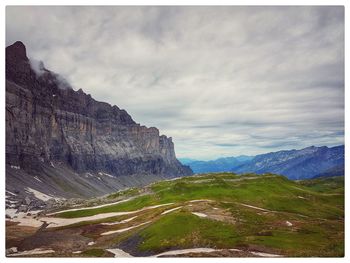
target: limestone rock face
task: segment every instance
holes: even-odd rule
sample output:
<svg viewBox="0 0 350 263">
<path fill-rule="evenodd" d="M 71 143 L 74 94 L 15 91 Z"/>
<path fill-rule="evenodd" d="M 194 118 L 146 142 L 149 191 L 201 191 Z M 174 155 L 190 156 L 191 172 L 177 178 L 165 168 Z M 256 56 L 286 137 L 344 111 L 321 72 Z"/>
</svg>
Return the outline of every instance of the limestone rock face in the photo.
<svg viewBox="0 0 350 263">
<path fill-rule="evenodd" d="M 89 172 L 104 172 L 116 177 L 128 175 L 139 175 L 148 174 L 163 175 L 169 178 L 179 176 L 192 174 L 191 169 L 180 164 L 175 155 L 172 139 L 160 134 L 158 129 L 153 127 L 149 128 L 136 123 L 126 111 L 106 103 L 97 101 L 81 90 L 74 91 L 62 77 L 46 69 L 41 62 L 39 72 L 31 67 L 31 61 L 27 58 L 26 49 L 23 43 L 17 42 L 6 48 L 6 161 L 7 165 L 22 167 L 26 172 L 40 172 L 42 165 L 65 164 L 78 173 Z"/>
</svg>

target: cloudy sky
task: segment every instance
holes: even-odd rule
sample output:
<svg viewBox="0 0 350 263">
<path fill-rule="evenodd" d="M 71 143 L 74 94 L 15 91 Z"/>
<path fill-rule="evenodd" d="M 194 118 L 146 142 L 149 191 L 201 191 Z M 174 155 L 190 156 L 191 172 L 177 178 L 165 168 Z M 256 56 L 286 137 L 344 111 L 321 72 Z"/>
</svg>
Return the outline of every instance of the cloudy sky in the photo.
<svg viewBox="0 0 350 263">
<path fill-rule="evenodd" d="M 98 100 L 105 101 L 127 110 L 136 122 L 159 128 L 161 133 L 173 137 L 178 157 L 207 159 L 244 154 L 250 155 L 284 149 L 301 148 L 313 145 L 338 145 L 344 143 L 344 11 L 342 7 L 255 7 L 6 7 L 6 46 L 20 39 L 25 43 L 30 58 L 44 61 L 46 68 L 59 73 L 69 81 L 76 90 L 81 88 Z"/>
</svg>

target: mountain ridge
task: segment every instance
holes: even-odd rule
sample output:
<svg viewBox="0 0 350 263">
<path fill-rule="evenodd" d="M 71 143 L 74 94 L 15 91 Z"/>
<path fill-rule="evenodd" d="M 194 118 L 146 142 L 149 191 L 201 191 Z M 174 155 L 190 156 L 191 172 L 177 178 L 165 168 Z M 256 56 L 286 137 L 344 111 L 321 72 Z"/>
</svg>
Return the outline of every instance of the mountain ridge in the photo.
<svg viewBox="0 0 350 263">
<path fill-rule="evenodd" d="M 281 174 L 293 180 L 306 179 L 311 178 L 336 165 L 344 165 L 344 145 L 332 147 L 323 146 L 319 147 L 312 146 L 299 150 L 281 151 L 259 155 L 258 155 L 249 163 L 234 170 L 239 173 L 246 172 L 264 173 L 268 172 Z"/>
<path fill-rule="evenodd" d="M 340 145 L 332 147 L 322 146 L 321 147 L 311 146 L 298 150 L 294 149 L 290 150 L 283 150 L 275 152 L 271 152 L 254 156 L 249 156 L 240 162 L 238 157 L 219 158 L 219 159 L 208 161 L 199 161 L 187 162 L 186 164 L 190 166 L 195 173 L 222 172 L 251 173 L 250 172 L 261 174 L 262 173 L 275 173 L 283 175 L 291 179 L 307 179 L 319 176 L 331 176 L 335 173 L 335 176 L 344 175 L 344 145 Z M 219 162 L 222 160 L 229 160 L 224 166 Z"/>
<path fill-rule="evenodd" d="M 183 163 L 190 166 L 194 173 L 200 173 L 221 172 L 227 172 L 232 171 L 233 168 L 239 166 L 243 165 L 251 159 L 251 157 L 247 156 L 241 157 L 243 156 L 240 156 L 236 157 L 224 157 L 213 160 L 205 161 L 196 160 L 190 161 L 186 160 Z"/>
</svg>

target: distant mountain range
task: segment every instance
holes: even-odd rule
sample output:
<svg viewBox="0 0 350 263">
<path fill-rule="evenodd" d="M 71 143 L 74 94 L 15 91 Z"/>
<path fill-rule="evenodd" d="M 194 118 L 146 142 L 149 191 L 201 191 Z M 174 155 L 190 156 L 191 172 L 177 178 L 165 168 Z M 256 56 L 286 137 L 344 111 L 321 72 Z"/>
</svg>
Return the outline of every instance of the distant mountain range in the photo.
<svg viewBox="0 0 350 263">
<path fill-rule="evenodd" d="M 312 146 L 299 150 L 285 150 L 276 152 L 272 152 L 255 156 L 244 156 L 220 158 L 215 160 L 207 161 L 200 161 L 196 160 L 191 162 L 187 160 L 186 165 L 189 165 L 192 169 L 194 173 L 223 172 L 227 172 L 232 171 L 238 173 L 244 173 L 251 172 L 261 174 L 270 172 L 283 175 L 293 180 L 315 178 L 313 177 L 336 176 L 344 175 L 344 145 L 333 147 L 330 148 L 325 146 L 319 147 Z"/>
<path fill-rule="evenodd" d="M 231 171 L 235 168 L 243 165 L 252 160 L 255 157 L 249 156 L 245 156 L 241 155 L 243 156 L 233 157 L 219 158 L 219 159 L 207 161 L 202 161 L 184 158 L 185 159 L 179 159 L 182 164 L 190 166 L 193 172 L 196 173 L 220 172 L 227 171 Z"/>
</svg>

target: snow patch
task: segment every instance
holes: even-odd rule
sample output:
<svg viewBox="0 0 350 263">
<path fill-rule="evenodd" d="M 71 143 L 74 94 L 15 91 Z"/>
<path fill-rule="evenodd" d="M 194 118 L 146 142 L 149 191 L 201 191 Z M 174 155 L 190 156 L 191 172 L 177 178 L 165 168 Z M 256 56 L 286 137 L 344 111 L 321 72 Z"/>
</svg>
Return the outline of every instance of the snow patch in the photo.
<svg viewBox="0 0 350 263">
<path fill-rule="evenodd" d="M 168 251 L 152 256 L 154 257 L 167 256 L 174 255 L 178 255 L 190 253 L 208 253 L 216 251 L 218 251 L 218 250 L 211 248 L 192 248 L 188 249 L 176 250 Z"/>
<path fill-rule="evenodd" d="M 174 250 L 168 251 L 152 256 L 153 257 L 168 256 L 185 254 L 192 253 L 207 253 L 221 251 L 225 250 L 225 249 L 204 248 L 190 248 L 188 249 Z M 281 257 L 280 255 L 265 253 L 261 252 L 247 251 L 253 255 L 263 257 Z M 242 252 L 242 250 L 232 248 L 234 249 L 228 249 L 226 250 L 233 251 L 238 252 Z"/>
<path fill-rule="evenodd" d="M 157 208 L 170 205 L 175 204 L 173 203 L 165 203 L 167 204 L 163 204 L 151 206 L 140 209 L 139 211 L 144 211 L 145 210 Z"/>
<path fill-rule="evenodd" d="M 6 202 L 13 204 L 15 204 L 19 202 L 20 201 L 14 201 L 7 199 L 6 198 Z"/>
<path fill-rule="evenodd" d="M 191 213 L 199 217 L 203 218 L 207 217 L 207 215 L 203 213 L 197 212 L 193 212 Z"/>
<path fill-rule="evenodd" d="M 253 255 L 263 257 L 281 257 L 281 255 L 273 254 L 265 253 L 261 252 L 257 252 L 251 251 L 250 253 Z"/>
<path fill-rule="evenodd" d="M 114 205 L 125 202 L 132 200 L 135 197 L 130 198 L 126 199 L 111 203 L 96 206 L 88 207 L 76 208 L 64 210 L 48 214 L 47 215 L 49 216 L 54 215 L 59 213 L 75 211 L 86 210 L 99 208 L 109 206 Z"/>
<path fill-rule="evenodd" d="M 34 179 L 42 183 L 42 181 L 36 176 L 34 176 Z"/>
<path fill-rule="evenodd" d="M 115 178 L 115 177 L 107 173 L 101 172 L 97 173 L 101 176 L 103 175 L 111 178 Z"/>
<path fill-rule="evenodd" d="M 41 226 L 45 221 L 48 225 L 47 228 L 49 228 L 69 225 L 77 223 L 84 221 L 92 221 L 117 216 L 133 214 L 151 209 L 174 204 L 175 203 L 168 203 L 166 204 L 158 205 L 146 207 L 143 208 L 138 210 L 122 212 L 115 212 L 96 214 L 97 215 L 75 218 L 61 218 L 55 217 L 27 218 L 19 217 L 11 220 L 15 222 L 20 222 L 19 226 L 20 225 L 31 226 L 36 227 Z M 56 212 L 59 213 L 61 212 Z"/>
<path fill-rule="evenodd" d="M 16 215 L 17 209 L 9 208 L 10 209 L 6 209 L 6 215 L 10 217 L 11 218 L 12 218 Z"/>
<path fill-rule="evenodd" d="M 122 257 L 133 257 L 133 256 L 120 249 L 116 248 L 112 249 L 108 249 L 106 250 L 114 254 L 116 256 L 114 256 L 115 258 Z"/>
<path fill-rule="evenodd" d="M 183 207 L 181 206 L 179 207 L 173 208 L 165 211 L 160 214 L 163 215 L 164 215 L 179 209 Z"/>
<path fill-rule="evenodd" d="M 165 180 L 163 181 L 174 181 L 182 178 L 184 177 L 176 177 L 174 178 L 173 178 Z"/>
<path fill-rule="evenodd" d="M 20 166 L 11 165 L 10 167 L 13 169 L 19 170 L 20 168 Z"/>
<path fill-rule="evenodd" d="M 293 226 L 293 224 L 291 222 L 287 221 L 284 223 L 288 226 Z"/>
<path fill-rule="evenodd" d="M 121 229 L 113 231 L 108 231 L 100 234 L 102 235 L 105 236 L 103 235 L 108 235 L 116 233 L 120 233 L 133 229 L 138 227 L 149 223 L 153 221 L 148 221 L 143 223 L 142 223 L 138 225 L 133 226 L 126 228 Z"/>
<path fill-rule="evenodd" d="M 96 242 L 92 241 L 88 243 L 88 246 L 91 246 L 95 244 L 95 243 Z"/>
<path fill-rule="evenodd" d="M 114 225 L 126 223 L 131 221 L 136 218 L 138 217 L 136 216 L 129 218 L 118 222 L 108 223 L 101 223 L 101 225 Z"/>
<path fill-rule="evenodd" d="M 242 203 L 239 203 L 240 205 L 251 208 L 258 210 L 260 210 L 266 212 L 274 212 L 263 208 L 262 208 L 250 205 Z"/>
<path fill-rule="evenodd" d="M 36 198 L 41 200 L 44 201 L 48 201 L 49 199 L 53 199 L 53 197 L 49 195 L 47 195 L 41 192 L 36 190 L 29 187 L 28 187 L 24 189 L 26 190 L 25 191 L 29 193 L 32 193 Z"/>
<path fill-rule="evenodd" d="M 43 221 L 41 221 L 35 218 L 32 218 L 35 216 L 40 212 L 43 210 L 37 210 L 29 211 L 31 214 L 31 216 L 27 216 L 27 212 L 17 212 L 17 209 L 8 208 L 7 210 L 6 208 L 6 215 L 10 217 L 11 219 L 10 221 L 16 222 L 20 223 L 17 225 L 22 226 L 40 227 L 43 223 Z"/>
<path fill-rule="evenodd" d="M 18 248 L 16 247 L 12 247 L 8 249 L 10 252 L 11 253 L 17 253 L 18 252 Z"/>
<path fill-rule="evenodd" d="M 8 254 L 8 256 L 21 256 L 30 255 L 43 254 L 54 253 L 55 251 L 51 249 L 47 249 L 45 250 L 41 248 L 34 248 L 36 249 L 26 251 L 22 251 L 17 253 L 12 254 Z"/>
<path fill-rule="evenodd" d="M 85 173 L 85 177 L 87 178 L 89 177 L 93 177 L 95 176 L 90 173 Z"/>
<path fill-rule="evenodd" d="M 199 202 L 213 202 L 213 200 L 205 199 L 200 199 L 196 200 L 193 200 L 189 201 L 190 203 Z"/>
<path fill-rule="evenodd" d="M 6 193 L 8 193 L 14 196 L 18 196 L 16 194 L 11 192 L 7 190 L 6 189 Z"/>
</svg>

